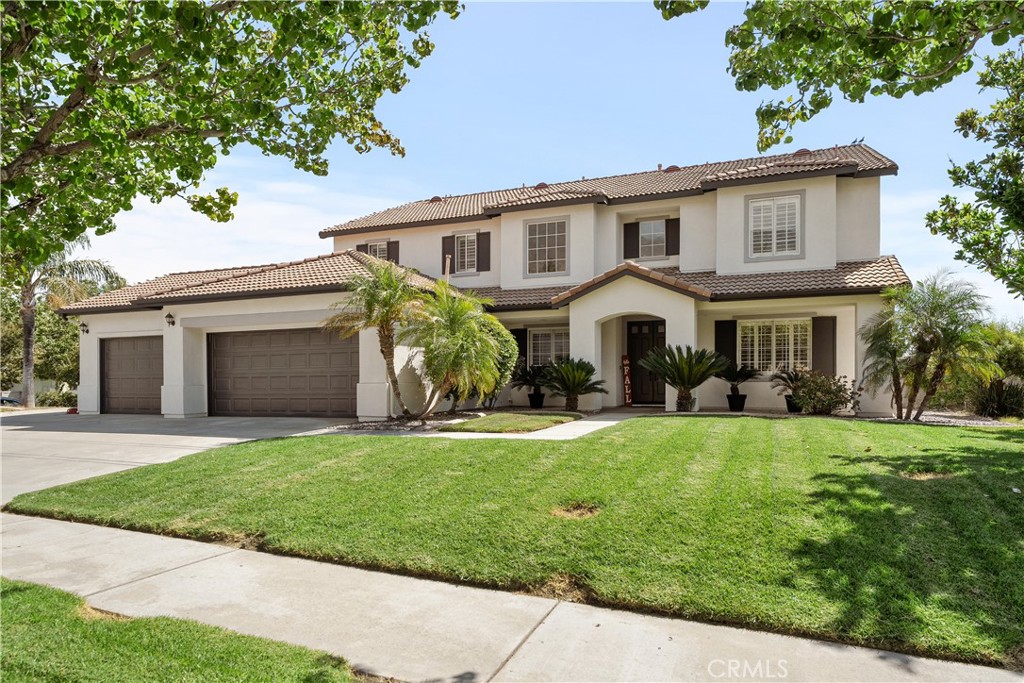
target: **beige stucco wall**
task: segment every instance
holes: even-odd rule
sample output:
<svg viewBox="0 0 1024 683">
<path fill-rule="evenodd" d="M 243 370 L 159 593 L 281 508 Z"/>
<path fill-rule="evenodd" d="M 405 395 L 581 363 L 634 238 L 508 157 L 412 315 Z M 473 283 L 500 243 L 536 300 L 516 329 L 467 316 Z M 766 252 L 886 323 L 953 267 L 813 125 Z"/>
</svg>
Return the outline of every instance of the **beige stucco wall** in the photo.
<svg viewBox="0 0 1024 683">
<path fill-rule="evenodd" d="M 880 177 L 871 178 L 837 178 L 837 261 L 874 259 L 880 256 Z"/>
</svg>

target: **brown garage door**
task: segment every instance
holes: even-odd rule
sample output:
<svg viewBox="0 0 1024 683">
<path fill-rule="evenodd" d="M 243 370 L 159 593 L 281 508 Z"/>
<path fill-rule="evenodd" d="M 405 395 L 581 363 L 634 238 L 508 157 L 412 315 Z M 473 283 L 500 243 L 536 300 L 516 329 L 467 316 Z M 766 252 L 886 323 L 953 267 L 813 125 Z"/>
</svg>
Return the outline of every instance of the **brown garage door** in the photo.
<svg viewBox="0 0 1024 683">
<path fill-rule="evenodd" d="M 358 381 L 358 340 L 354 337 L 344 341 L 318 329 L 255 331 L 210 334 L 208 340 L 211 396 L 210 413 L 215 415 L 238 416 L 354 416 L 356 412 L 356 388 Z"/>
<path fill-rule="evenodd" d="M 159 336 L 101 339 L 101 413 L 161 414 L 161 387 L 163 383 L 163 339 Z"/>
</svg>

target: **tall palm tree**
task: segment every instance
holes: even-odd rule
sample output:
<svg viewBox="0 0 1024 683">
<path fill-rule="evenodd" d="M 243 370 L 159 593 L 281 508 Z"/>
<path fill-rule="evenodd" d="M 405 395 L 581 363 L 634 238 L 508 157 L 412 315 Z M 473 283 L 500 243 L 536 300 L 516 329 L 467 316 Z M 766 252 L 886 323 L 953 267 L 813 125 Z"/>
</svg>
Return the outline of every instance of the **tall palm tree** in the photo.
<svg viewBox="0 0 1024 683">
<path fill-rule="evenodd" d="M 63 251 L 54 254 L 42 265 L 28 272 L 20 289 L 20 315 L 22 322 L 23 343 L 22 380 L 24 391 L 22 402 L 25 407 L 30 408 L 35 406 L 34 376 L 35 358 L 35 331 L 37 307 L 41 303 L 57 309 L 96 293 L 89 288 L 98 285 L 108 288 L 124 287 L 124 279 L 105 261 L 94 259 L 71 259 L 72 255 L 76 249 L 87 247 L 89 243 L 87 238 L 83 237 L 68 244 Z"/>
<path fill-rule="evenodd" d="M 474 389 L 482 396 L 492 393 L 499 379 L 499 343 L 490 331 L 491 317 L 482 307 L 488 301 L 464 292 L 459 292 L 446 282 L 438 280 L 432 296 L 426 299 L 420 311 L 400 333 L 399 338 L 421 348 L 424 374 L 432 384 L 421 416 L 429 414 L 443 397 L 453 392 L 457 401 L 464 401 Z"/>
<path fill-rule="evenodd" d="M 425 293 L 411 283 L 405 273 L 398 267 L 388 262 L 369 260 L 365 263 L 370 275 L 356 277 L 351 281 L 350 296 L 346 301 L 335 305 L 340 311 L 324 321 L 323 328 L 339 334 L 343 338 L 348 338 L 363 330 L 376 329 L 379 345 L 393 393 L 404 417 L 412 416 L 402 396 L 395 367 L 395 353 L 397 329 L 407 324 L 423 306 Z"/>
<path fill-rule="evenodd" d="M 726 357 L 707 349 L 694 350 L 691 346 L 682 347 L 678 345 L 674 347 L 655 347 L 639 361 L 639 365 L 649 370 L 677 390 L 676 412 L 689 412 L 692 404 L 692 391 L 708 380 L 727 368 L 729 361 Z"/>
<path fill-rule="evenodd" d="M 868 386 L 890 385 L 900 419 L 918 421 L 949 371 L 954 366 L 988 380 L 999 370 L 994 361 L 994 351 L 984 331 L 983 320 L 988 310 L 984 296 L 969 282 L 954 278 L 945 270 L 916 282 L 915 287 L 890 289 L 885 292 L 885 308 L 861 327 L 860 336 L 867 344 L 865 376 Z"/>
</svg>

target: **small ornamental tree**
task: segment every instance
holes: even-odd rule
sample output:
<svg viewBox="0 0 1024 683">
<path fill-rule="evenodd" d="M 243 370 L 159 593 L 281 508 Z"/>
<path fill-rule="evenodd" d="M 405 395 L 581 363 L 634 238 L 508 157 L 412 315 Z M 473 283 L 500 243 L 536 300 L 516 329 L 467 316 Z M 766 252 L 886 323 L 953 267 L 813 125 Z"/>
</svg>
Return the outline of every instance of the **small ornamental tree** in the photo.
<svg viewBox="0 0 1024 683">
<path fill-rule="evenodd" d="M 690 412 L 693 400 L 692 392 L 702 384 L 724 370 L 729 363 L 729 359 L 712 350 L 704 349 L 694 350 L 689 344 L 684 348 L 678 345 L 674 347 L 656 347 L 639 361 L 640 366 L 652 372 L 677 391 L 676 412 Z"/>
<path fill-rule="evenodd" d="M 550 390 L 554 396 L 560 396 L 565 398 L 565 407 L 569 412 L 578 410 L 579 396 L 595 393 L 608 394 L 604 386 L 605 380 L 593 380 L 596 370 L 594 365 L 585 359 L 575 359 L 571 357 L 555 361 L 548 366 L 545 373 L 544 386 Z"/>
</svg>

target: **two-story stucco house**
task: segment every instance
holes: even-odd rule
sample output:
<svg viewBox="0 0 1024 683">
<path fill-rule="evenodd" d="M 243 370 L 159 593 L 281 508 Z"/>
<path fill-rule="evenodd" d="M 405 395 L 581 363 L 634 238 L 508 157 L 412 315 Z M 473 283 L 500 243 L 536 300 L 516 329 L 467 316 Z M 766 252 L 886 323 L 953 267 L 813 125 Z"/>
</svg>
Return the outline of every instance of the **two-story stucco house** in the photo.
<svg viewBox="0 0 1024 683">
<path fill-rule="evenodd" d="M 344 298 L 345 283 L 372 258 L 387 259 L 431 278 L 449 277 L 452 284 L 492 299 L 494 313 L 513 332 L 530 364 L 569 355 L 593 361 L 610 394 L 583 397 L 580 408 L 593 409 L 624 404 L 623 366 L 629 365 L 633 403 L 674 405 L 674 392 L 639 368 L 636 361 L 653 346 L 675 344 L 712 348 L 768 373 L 779 366 L 801 366 L 855 378 L 864 361 L 856 330 L 881 307 L 881 290 L 910 282 L 894 257 L 880 255 L 880 177 L 897 174 L 897 165 L 865 144 L 766 157 L 653 170 L 644 172 L 416 201 L 320 231 L 320 237 L 333 240 L 333 253 L 300 262 L 168 275 L 75 304 L 65 311 L 83 317 L 80 412 L 146 411 L 172 416 L 225 415 L 353 415 L 378 420 L 392 411 L 389 389 L 373 333 L 346 341 L 331 339 L 317 329 L 332 303 Z M 750 410 L 781 410 L 784 404 L 764 380 L 744 385 Z M 714 379 L 697 392 L 699 409 L 725 408 L 727 385 Z M 401 349 L 403 388 L 414 392 L 415 349 Z M 863 397 L 862 412 L 888 414 L 890 396 Z"/>
</svg>

